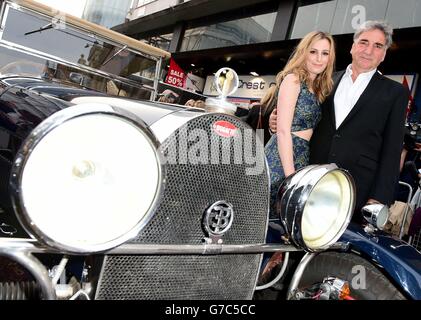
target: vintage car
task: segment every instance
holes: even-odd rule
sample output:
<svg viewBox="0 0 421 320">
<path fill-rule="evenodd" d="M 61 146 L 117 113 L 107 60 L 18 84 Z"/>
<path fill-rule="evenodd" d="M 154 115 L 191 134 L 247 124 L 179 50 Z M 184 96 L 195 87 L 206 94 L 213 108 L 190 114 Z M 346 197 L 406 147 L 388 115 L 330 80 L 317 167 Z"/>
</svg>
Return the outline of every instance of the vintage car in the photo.
<svg viewBox="0 0 421 320">
<path fill-rule="evenodd" d="M 354 208 L 355 190 L 352 177 L 334 164 L 306 167 L 284 181 L 279 191 L 279 219 L 269 220 L 269 177 L 261 137 L 239 118 L 229 114 L 154 102 L 162 60 L 168 57 L 168 53 L 73 17 L 61 14 L 31 1 L 4 1 L 1 12 L 0 57 L 0 299 L 248 299 L 268 298 L 273 291 L 288 299 L 421 299 L 421 254 L 403 241 L 390 237 L 379 230 L 384 222 L 385 207 L 373 206 L 364 210 L 370 224 L 359 226 L 349 223 Z"/>
</svg>

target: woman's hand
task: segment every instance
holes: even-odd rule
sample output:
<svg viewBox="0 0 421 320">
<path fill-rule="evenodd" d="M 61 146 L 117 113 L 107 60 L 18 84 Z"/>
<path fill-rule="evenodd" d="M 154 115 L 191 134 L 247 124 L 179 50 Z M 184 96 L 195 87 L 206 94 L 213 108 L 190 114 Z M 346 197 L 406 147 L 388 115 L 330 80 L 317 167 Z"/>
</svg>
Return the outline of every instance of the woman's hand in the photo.
<svg viewBox="0 0 421 320">
<path fill-rule="evenodd" d="M 277 130 L 277 108 L 274 108 L 274 109 L 270 115 L 269 118 L 269 130 L 271 134 L 275 134 Z"/>
</svg>

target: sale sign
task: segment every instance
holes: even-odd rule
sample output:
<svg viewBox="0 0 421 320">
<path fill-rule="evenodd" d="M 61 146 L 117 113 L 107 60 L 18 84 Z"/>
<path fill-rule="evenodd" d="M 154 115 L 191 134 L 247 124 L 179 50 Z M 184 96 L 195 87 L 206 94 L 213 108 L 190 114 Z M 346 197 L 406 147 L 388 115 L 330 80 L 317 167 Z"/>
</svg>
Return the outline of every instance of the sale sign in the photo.
<svg viewBox="0 0 421 320">
<path fill-rule="evenodd" d="M 185 87 L 186 78 L 186 74 L 185 73 L 172 58 L 170 61 L 170 65 L 168 73 L 165 82 L 171 85 L 183 88 Z"/>
<path fill-rule="evenodd" d="M 408 103 L 406 111 L 406 114 L 407 118 L 412 109 L 414 104 L 414 100 L 411 94 L 410 94 Z M 404 74 L 402 83 L 404 87 L 410 91 L 410 90 L 409 86 L 408 81 L 405 75 Z"/>
</svg>

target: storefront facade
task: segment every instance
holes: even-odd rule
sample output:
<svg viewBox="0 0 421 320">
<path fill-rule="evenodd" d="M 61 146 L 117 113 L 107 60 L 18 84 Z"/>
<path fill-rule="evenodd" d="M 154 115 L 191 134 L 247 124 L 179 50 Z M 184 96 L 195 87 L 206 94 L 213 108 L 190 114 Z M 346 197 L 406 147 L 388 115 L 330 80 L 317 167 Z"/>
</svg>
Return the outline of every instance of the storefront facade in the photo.
<svg viewBox="0 0 421 320">
<path fill-rule="evenodd" d="M 138 17 L 132 16 L 132 20 L 113 29 L 138 39 L 142 39 L 172 52 L 172 57 L 185 72 L 207 79 L 222 66 L 230 67 L 237 71 L 240 77 L 249 77 L 251 72 L 259 77 L 264 76 L 274 77 L 283 67 L 299 39 L 311 30 L 323 30 L 333 34 L 337 45 L 337 62 L 335 67 L 339 70 L 345 68 L 350 61 L 349 51 L 352 44 L 352 34 L 361 23 L 367 20 L 386 20 L 395 28 L 394 45 L 389 49 L 386 60 L 378 68 L 382 73 L 396 78 L 409 77 L 411 93 L 415 96 L 415 105 L 421 105 L 421 95 L 417 95 L 418 75 L 421 71 L 421 64 L 416 54 L 421 48 L 421 0 L 338 0 L 324 1 L 302 0 L 266 1 L 247 0 L 230 4 L 225 1 L 213 0 L 214 1 L 193 0 L 184 2 L 179 1 L 173 6 L 151 14 Z M 260 98 L 260 93 L 249 98 Z M 205 87 L 210 87 L 208 82 Z"/>
</svg>

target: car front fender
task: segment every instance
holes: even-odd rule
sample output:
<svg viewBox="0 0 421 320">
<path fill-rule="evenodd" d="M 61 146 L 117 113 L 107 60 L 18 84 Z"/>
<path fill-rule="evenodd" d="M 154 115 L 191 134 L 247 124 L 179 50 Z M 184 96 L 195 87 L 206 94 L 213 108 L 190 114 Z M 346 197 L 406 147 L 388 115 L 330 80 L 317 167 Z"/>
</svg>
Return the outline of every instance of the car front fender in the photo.
<svg viewBox="0 0 421 320">
<path fill-rule="evenodd" d="M 421 300 L 421 253 L 405 242 L 399 239 L 382 232 L 377 232 L 371 233 L 367 232 L 360 226 L 351 223 L 340 239 L 339 241 L 348 243 L 350 250 L 357 252 L 369 259 L 376 265 L 383 269 L 384 273 L 394 280 L 395 284 L 412 299 Z"/>
</svg>

